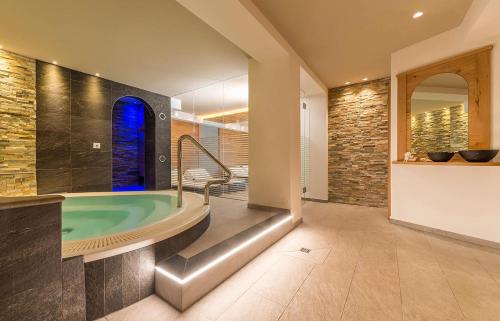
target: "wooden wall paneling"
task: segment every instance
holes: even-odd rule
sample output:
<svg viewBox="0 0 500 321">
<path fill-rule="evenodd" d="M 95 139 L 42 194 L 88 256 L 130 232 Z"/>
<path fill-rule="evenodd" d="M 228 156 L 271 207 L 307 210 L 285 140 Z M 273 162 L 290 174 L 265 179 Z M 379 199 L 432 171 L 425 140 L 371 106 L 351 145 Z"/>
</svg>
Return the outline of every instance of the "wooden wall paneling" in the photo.
<svg viewBox="0 0 500 321">
<path fill-rule="evenodd" d="M 469 148 L 473 149 L 482 148 L 490 148 L 491 138 L 491 100 L 490 58 L 492 45 L 453 57 L 397 75 L 398 83 L 398 160 L 403 160 L 405 151 L 408 151 L 411 144 L 411 132 L 410 128 L 411 114 L 411 96 L 420 83 L 431 76 L 443 73 L 453 73 L 461 76 L 468 82 L 469 100 Z"/>
<path fill-rule="evenodd" d="M 407 135 L 408 131 L 407 118 L 407 110 L 406 83 L 406 74 L 402 74 L 397 76 L 398 88 L 398 96 L 397 127 L 397 138 L 398 136 L 397 145 L 397 159 L 404 159 L 404 154 L 407 150 Z"/>
<path fill-rule="evenodd" d="M 490 51 L 486 51 L 478 53 L 476 62 L 477 64 L 478 100 L 477 105 L 482 106 L 491 106 L 491 94 L 490 55 Z M 473 127 L 475 130 L 472 135 L 478 135 L 478 138 L 474 139 L 473 144 L 470 148 L 484 148 L 486 149 L 491 147 L 491 107 L 489 108 L 482 108 L 477 110 L 477 114 L 474 120 L 478 122 Z M 469 138 L 471 135 L 469 131 Z"/>
<path fill-rule="evenodd" d="M 171 149 L 172 169 L 177 169 L 177 142 L 180 137 L 185 134 L 189 134 L 199 141 L 199 126 L 198 124 L 182 121 L 172 119 L 171 128 L 172 128 L 171 135 Z M 199 167 L 199 154 L 197 150 L 188 142 L 183 142 L 183 149 L 184 147 L 183 153 L 185 161 L 184 162 L 184 169 L 195 168 Z"/>
</svg>

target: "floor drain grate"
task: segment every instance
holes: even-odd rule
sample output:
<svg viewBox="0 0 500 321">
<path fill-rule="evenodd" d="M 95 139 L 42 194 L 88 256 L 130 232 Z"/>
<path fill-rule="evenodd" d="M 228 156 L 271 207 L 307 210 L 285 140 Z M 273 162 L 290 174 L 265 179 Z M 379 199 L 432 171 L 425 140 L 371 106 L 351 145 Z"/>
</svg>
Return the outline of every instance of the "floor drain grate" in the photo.
<svg viewBox="0 0 500 321">
<path fill-rule="evenodd" d="M 311 250 L 312 249 L 306 248 L 301 248 L 300 251 L 305 253 L 309 253 Z"/>
</svg>

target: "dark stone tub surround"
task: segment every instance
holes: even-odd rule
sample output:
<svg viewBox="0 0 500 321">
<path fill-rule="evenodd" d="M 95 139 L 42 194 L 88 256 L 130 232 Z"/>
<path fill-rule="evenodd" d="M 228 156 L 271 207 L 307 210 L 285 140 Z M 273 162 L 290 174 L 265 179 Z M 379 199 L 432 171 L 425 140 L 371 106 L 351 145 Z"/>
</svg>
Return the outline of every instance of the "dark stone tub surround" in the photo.
<svg viewBox="0 0 500 321">
<path fill-rule="evenodd" d="M 146 166 L 152 168 L 145 180 L 150 182 L 148 189 L 157 190 L 170 188 L 170 98 L 154 93 L 44 62 L 36 61 L 36 88 L 37 110 L 36 120 L 37 130 L 36 158 L 37 190 L 39 194 L 73 192 L 112 191 L 112 110 L 116 101 L 125 96 L 138 97 L 153 110 L 155 122 L 154 127 L 154 147 L 147 150 L 155 155 L 146 155 Z M 93 149 L 93 142 L 100 142 L 100 149 Z M 165 162 L 159 161 L 160 155 L 165 155 Z"/>
<path fill-rule="evenodd" d="M 61 257 L 61 203 L 64 197 L 58 196 L 45 196 L 43 197 L 30 197 L 0 198 L 0 320 L 15 321 L 62 321 L 62 304 L 63 296 Z"/>
<path fill-rule="evenodd" d="M 154 293 L 155 279 L 155 268 L 156 262 L 166 259 L 176 254 L 200 237 L 206 230 L 210 223 L 210 215 L 207 215 L 203 220 L 187 230 L 170 238 L 140 249 L 107 258 L 85 263 L 84 270 L 85 288 L 79 291 L 84 291 L 86 299 L 86 320 L 94 320 L 130 305 Z M 73 293 L 72 296 L 81 297 L 81 294 Z"/>
<path fill-rule="evenodd" d="M 78 256 L 61 260 L 61 203 L 64 197 L 48 195 L 35 197 L 0 198 L 0 320 L 33 321 L 91 321 L 129 305 L 154 293 L 155 275 L 155 263 L 173 256 L 200 237 L 210 225 L 210 215 L 192 227 L 175 236 L 137 250 L 95 261 L 84 263 L 84 257 Z"/>
</svg>

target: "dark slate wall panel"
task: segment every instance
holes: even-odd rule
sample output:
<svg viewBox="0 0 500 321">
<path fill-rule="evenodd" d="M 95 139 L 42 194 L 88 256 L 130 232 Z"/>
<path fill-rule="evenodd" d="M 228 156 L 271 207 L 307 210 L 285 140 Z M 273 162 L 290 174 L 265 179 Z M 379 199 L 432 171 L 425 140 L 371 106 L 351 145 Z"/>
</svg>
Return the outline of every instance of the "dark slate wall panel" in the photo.
<svg viewBox="0 0 500 321">
<path fill-rule="evenodd" d="M 63 300 L 62 303 L 62 317 L 63 321 L 86 321 L 86 314 L 85 309 L 86 305 L 85 298 L 85 287 L 84 264 L 82 256 L 79 256 L 63 260 L 62 267 Z"/>
<path fill-rule="evenodd" d="M 151 136 L 155 138 L 154 148 L 150 148 L 150 155 L 146 155 L 146 162 L 150 169 L 147 173 L 150 177 L 148 181 L 155 182 L 147 188 L 153 190 L 170 188 L 170 98 L 157 94 L 97 77 L 43 62 L 37 60 L 37 181 L 39 194 L 70 192 L 110 191 L 112 187 L 112 114 L 113 104 L 120 98 L 126 96 L 138 97 L 151 107 L 154 113 L 154 123 L 150 128 L 155 132 Z M 93 142 L 101 143 L 101 149 L 93 149 Z M 165 162 L 159 162 L 160 154 L 166 157 Z M 163 121 L 158 117 L 161 113 L 166 116 Z"/>
<path fill-rule="evenodd" d="M 154 285 L 155 265 L 155 261 L 154 244 L 146 247 L 139 250 L 140 252 L 139 280 L 140 288 L 139 288 L 141 300 L 153 294 L 154 292 Z"/>
<path fill-rule="evenodd" d="M 62 292 L 61 269 L 61 240 L 60 236 L 61 224 L 61 205 L 58 203 L 9 209 L 0 211 L 0 320 L 29 320 L 60 321 L 62 317 Z"/>
<path fill-rule="evenodd" d="M 122 308 L 123 306 L 122 294 L 123 270 L 122 264 L 123 260 L 123 255 L 111 257 L 104 259 L 105 270 L 104 274 L 105 282 L 105 315 L 109 314 Z"/>
<path fill-rule="evenodd" d="M 123 292 L 123 307 L 128 306 L 140 300 L 140 286 L 139 282 L 140 260 L 140 255 L 139 251 L 132 251 L 123 254 Z"/>
<path fill-rule="evenodd" d="M 70 171 L 71 167 L 70 144 L 71 113 L 70 94 L 70 70 L 50 64 L 48 64 L 37 61 L 36 66 L 36 83 L 37 117 L 36 121 L 37 129 L 37 141 L 36 139 L 37 159 L 36 165 L 37 173 L 37 190 L 38 194 L 43 194 L 59 192 L 71 192 L 71 182 Z"/>
<path fill-rule="evenodd" d="M 86 302 L 86 320 L 93 320 L 103 317 L 105 312 L 104 308 L 105 290 L 104 286 L 105 282 L 104 271 L 104 260 L 100 260 L 92 262 L 85 263 L 85 280 Z"/>
</svg>

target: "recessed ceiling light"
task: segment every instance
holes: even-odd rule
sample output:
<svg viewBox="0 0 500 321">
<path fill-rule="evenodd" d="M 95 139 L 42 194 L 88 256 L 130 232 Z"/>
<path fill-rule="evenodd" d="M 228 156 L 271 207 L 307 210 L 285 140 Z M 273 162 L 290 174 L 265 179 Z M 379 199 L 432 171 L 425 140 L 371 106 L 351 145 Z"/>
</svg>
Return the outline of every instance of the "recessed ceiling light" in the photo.
<svg viewBox="0 0 500 321">
<path fill-rule="evenodd" d="M 346 84 L 344 85 L 348 85 L 352 83 L 348 81 L 344 83 Z"/>
<path fill-rule="evenodd" d="M 100 73 L 96 73 L 95 76 L 100 77 Z"/>
<path fill-rule="evenodd" d="M 413 18 L 415 19 L 420 17 L 423 16 L 423 12 L 421 11 L 416 11 L 418 12 L 414 13 Z"/>
<path fill-rule="evenodd" d="M 361 79 L 364 81 L 367 81 L 369 79 L 365 77 L 366 78 Z"/>
<path fill-rule="evenodd" d="M 55 60 L 51 62 L 55 65 L 58 65 L 58 62 Z"/>
</svg>

